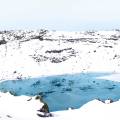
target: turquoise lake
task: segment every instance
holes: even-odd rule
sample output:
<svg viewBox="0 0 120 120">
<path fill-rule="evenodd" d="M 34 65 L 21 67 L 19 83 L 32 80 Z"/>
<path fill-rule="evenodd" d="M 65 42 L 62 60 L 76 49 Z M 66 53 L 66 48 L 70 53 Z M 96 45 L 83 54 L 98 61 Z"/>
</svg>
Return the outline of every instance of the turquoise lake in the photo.
<svg viewBox="0 0 120 120">
<path fill-rule="evenodd" d="M 109 75 L 112 73 L 82 73 L 78 74 L 69 74 L 54 76 L 49 76 L 37 78 L 32 78 L 26 79 L 5 81 L 1 83 L 0 84 L 0 91 L 5 92 L 9 91 L 11 93 L 18 96 L 21 95 L 33 96 L 37 95 L 41 95 L 43 98 L 43 99 L 48 105 L 51 111 L 65 110 L 70 107 L 74 108 L 78 108 L 85 104 L 86 103 L 94 99 L 98 99 L 102 100 L 111 99 L 115 101 L 119 100 L 120 98 L 120 83 L 107 80 L 98 79 L 98 77 L 100 77 L 105 75 Z"/>
</svg>

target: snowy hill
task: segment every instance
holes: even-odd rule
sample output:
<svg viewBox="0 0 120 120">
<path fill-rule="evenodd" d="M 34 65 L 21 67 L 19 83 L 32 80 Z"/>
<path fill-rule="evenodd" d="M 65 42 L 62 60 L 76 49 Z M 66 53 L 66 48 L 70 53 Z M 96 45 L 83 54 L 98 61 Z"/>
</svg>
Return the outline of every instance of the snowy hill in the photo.
<svg viewBox="0 0 120 120">
<path fill-rule="evenodd" d="M 119 72 L 120 70 L 120 55 L 119 51 L 120 41 L 120 31 L 101 31 L 97 32 L 93 31 L 81 32 L 68 32 L 50 31 L 44 30 L 28 31 L 24 31 L 18 30 L 20 31 L 2 31 L 0 34 L 0 68 L 0 75 L 1 73 L 0 79 L 15 79 L 21 77 L 29 77 L 45 75 L 57 74 L 82 72 L 93 71 L 104 71 Z M 35 69 L 30 69 L 30 68 L 34 68 Z"/>
</svg>

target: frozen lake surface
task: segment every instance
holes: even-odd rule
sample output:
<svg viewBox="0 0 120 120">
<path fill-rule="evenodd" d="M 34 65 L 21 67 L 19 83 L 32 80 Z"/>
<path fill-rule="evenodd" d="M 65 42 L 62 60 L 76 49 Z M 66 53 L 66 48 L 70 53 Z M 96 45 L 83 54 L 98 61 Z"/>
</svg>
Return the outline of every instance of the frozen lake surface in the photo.
<svg viewBox="0 0 120 120">
<path fill-rule="evenodd" d="M 24 80 L 17 80 L 5 81 L 1 83 L 0 84 L 0 91 L 5 92 L 10 91 L 12 94 L 17 95 L 29 95 L 27 96 L 41 95 L 43 98 L 47 103 L 49 105 L 50 111 L 53 111 L 64 110 L 70 107 L 77 108 L 81 107 L 83 105 L 89 101 L 93 100 L 98 98 L 102 100 L 111 99 L 115 101 L 119 99 L 120 99 L 120 83 L 107 80 L 103 80 L 98 77 L 100 77 L 105 75 L 109 75 L 112 73 L 81 73 L 79 74 L 70 74 L 54 76 L 50 76 L 37 78 L 32 78 Z"/>
</svg>

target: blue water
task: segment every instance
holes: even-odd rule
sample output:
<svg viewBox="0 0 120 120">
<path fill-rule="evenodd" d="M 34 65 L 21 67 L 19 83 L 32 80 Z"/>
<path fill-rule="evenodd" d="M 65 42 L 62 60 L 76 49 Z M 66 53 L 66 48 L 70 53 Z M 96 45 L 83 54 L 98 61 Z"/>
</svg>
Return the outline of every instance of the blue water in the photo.
<svg viewBox="0 0 120 120">
<path fill-rule="evenodd" d="M 120 83 L 111 81 L 98 79 L 97 77 L 100 77 L 106 75 L 110 75 L 110 73 L 82 73 L 80 74 L 68 74 L 64 75 L 52 76 L 38 78 L 34 78 L 23 80 L 15 80 L 7 81 L 0 83 L 0 91 L 5 92 L 9 91 L 11 93 L 18 96 L 19 95 L 27 95 L 29 96 L 40 95 L 42 96 L 44 101 L 49 105 L 50 111 L 64 110 L 68 108 L 69 107 L 78 108 L 80 107 L 89 101 L 93 100 L 98 98 L 102 100 L 108 99 L 112 99 L 115 101 L 119 99 L 120 99 Z"/>
</svg>

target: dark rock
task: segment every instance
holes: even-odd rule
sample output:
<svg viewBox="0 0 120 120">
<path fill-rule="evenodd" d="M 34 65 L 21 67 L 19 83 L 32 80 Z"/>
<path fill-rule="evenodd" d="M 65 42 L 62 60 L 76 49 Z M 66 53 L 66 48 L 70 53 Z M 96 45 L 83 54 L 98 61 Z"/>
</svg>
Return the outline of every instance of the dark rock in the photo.
<svg viewBox="0 0 120 120">
<path fill-rule="evenodd" d="M 38 113 L 37 115 L 40 117 L 52 117 L 54 116 L 50 113 L 42 114 Z"/>
<path fill-rule="evenodd" d="M 18 72 L 16 71 L 13 72 L 14 74 Z"/>
<path fill-rule="evenodd" d="M 9 118 L 11 118 L 13 117 L 9 115 L 5 115 Z"/>
<path fill-rule="evenodd" d="M 9 91 L 10 94 L 14 96 L 17 96 L 17 93 L 14 91 Z"/>
<path fill-rule="evenodd" d="M 44 53 L 60 53 L 64 51 L 71 50 L 73 49 L 71 48 L 65 48 L 67 49 L 55 50 L 49 50 L 51 51 L 48 50 Z"/>
<path fill-rule="evenodd" d="M 109 48 L 113 48 L 113 46 L 104 45 L 104 47 Z"/>
<path fill-rule="evenodd" d="M 50 61 L 53 63 L 59 63 L 67 60 L 68 58 L 64 56 L 61 58 L 55 58 L 57 57 L 50 58 Z"/>
<path fill-rule="evenodd" d="M 8 42 L 4 40 L 0 40 L 0 45 L 5 44 Z"/>
<path fill-rule="evenodd" d="M 49 109 L 48 105 L 44 102 L 44 104 L 40 110 L 40 112 L 47 113 L 49 113 Z"/>
<path fill-rule="evenodd" d="M 49 108 L 46 102 L 44 102 L 41 96 L 36 96 L 35 98 L 36 100 L 40 100 L 40 102 L 42 102 L 44 104 L 40 110 L 39 109 L 40 112 L 49 113 Z"/>
<path fill-rule="evenodd" d="M 44 40 L 44 37 L 48 31 L 48 30 L 41 29 L 39 35 L 37 36 L 32 37 L 31 39 L 39 39 L 40 41 Z"/>
<path fill-rule="evenodd" d="M 43 107 L 39 109 L 41 110 L 36 110 L 41 113 L 36 114 L 40 117 L 51 117 L 53 115 L 49 112 L 49 108 L 46 102 L 44 102 L 41 96 L 36 96 L 35 100 L 36 98 L 36 100 L 40 100 L 40 102 L 41 102 L 45 105 L 41 106 Z"/>
</svg>

